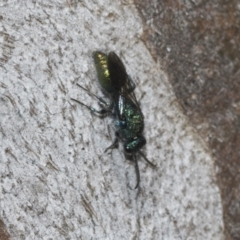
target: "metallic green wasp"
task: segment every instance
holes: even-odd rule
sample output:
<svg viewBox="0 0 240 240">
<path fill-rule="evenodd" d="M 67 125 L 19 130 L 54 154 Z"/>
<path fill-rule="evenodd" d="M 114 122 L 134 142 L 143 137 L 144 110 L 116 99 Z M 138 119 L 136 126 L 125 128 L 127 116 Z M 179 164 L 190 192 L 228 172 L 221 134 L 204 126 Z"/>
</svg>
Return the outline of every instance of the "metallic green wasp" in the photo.
<svg viewBox="0 0 240 240">
<path fill-rule="evenodd" d="M 98 51 L 93 53 L 93 56 L 97 72 L 99 83 L 103 92 L 108 99 L 108 101 L 93 94 L 79 84 L 76 84 L 80 87 L 89 93 L 88 94 L 98 99 L 100 105 L 102 109 L 100 111 L 77 100 L 73 99 L 72 100 L 86 107 L 93 113 L 101 117 L 109 116 L 109 115 L 113 117 L 114 123 L 116 130 L 116 137 L 114 141 L 105 151 L 117 147 L 119 140 L 123 142 L 124 152 L 127 159 L 134 161 L 137 179 L 137 183 L 135 188 L 138 188 L 140 181 L 140 176 L 137 158 L 137 154 L 143 157 L 145 161 L 153 167 L 155 167 L 145 156 L 142 152 L 142 147 L 146 144 L 146 140 L 143 135 L 144 125 L 144 118 L 134 93 L 135 85 L 131 78 L 127 73 L 124 65 L 116 53 L 110 52 L 108 55 Z"/>
</svg>

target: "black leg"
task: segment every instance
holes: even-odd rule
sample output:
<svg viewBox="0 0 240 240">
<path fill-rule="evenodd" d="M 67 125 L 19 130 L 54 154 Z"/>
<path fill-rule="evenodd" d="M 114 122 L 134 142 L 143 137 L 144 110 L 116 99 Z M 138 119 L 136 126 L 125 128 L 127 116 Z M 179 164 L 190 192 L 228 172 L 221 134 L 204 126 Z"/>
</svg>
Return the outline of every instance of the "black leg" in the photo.
<svg viewBox="0 0 240 240">
<path fill-rule="evenodd" d="M 100 103 L 104 104 L 106 108 L 110 108 L 111 106 L 111 104 L 105 101 L 103 98 L 99 97 L 96 95 L 92 93 L 88 90 L 79 84 L 76 84 L 77 86 L 81 88 L 85 91 L 91 96 L 99 100 Z"/>
<path fill-rule="evenodd" d="M 154 168 L 157 166 L 155 165 L 147 159 L 147 158 L 141 151 L 137 152 L 142 156 L 147 163 Z"/>
<path fill-rule="evenodd" d="M 99 97 L 96 95 L 92 93 L 88 90 L 79 84 L 76 85 L 88 93 L 91 97 L 95 98 L 99 101 L 99 105 L 100 105 L 102 109 L 98 110 L 92 107 L 87 105 L 82 102 L 72 98 L 70 99 L 80 104 L 85 107 L 91 112 L 97 116 L 101 118 L 103 118 L 111 114 L 112 114 L 112 105 L 104 100 L 103 98 Z"/>
<path fill-rule="evenodd" d="M 106 109 L 96 110 L 96 109 L 81 102 L 75 99 L 72 98 L 70 99 L 80 104 L 85 107 L 91 112 L 97 116 L 102 118 L 107 116 L 111 114 L 112 113 L 110 109 Z"/>
<path fill-rule="evenodd" d="M 119 138 L 118 133 L 117 131 L 115 134 L 116 136 L 113 143 L 107 148 L 106 148 L 104 152 L 108 151 L 109 149 L 113 149 L 118 147 Z"/>
</svg>

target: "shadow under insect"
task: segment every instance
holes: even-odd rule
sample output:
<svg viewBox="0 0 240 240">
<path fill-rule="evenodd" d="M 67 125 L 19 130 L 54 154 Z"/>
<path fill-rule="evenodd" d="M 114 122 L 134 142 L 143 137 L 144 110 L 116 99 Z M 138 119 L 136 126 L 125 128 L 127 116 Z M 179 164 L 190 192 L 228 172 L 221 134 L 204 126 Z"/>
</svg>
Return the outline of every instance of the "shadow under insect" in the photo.
<svg viewBox="0 0 240 240">
<path fill-rule="evenodd" d="M 93 53 L 93 57 L 97 72 L 99 83 L 104 94 L 109 100 L 108 101 L 90 92 L 85 88 L 78 84 L 76 84 L 91 96 L 97 99 L 101 107 L 100 111 L 75 99 L 72 100 L 82 105 L 94 114 L 102 118 L 108 116 L 112 116 L 116 130 L 115 135 L 115 140 L 105 151 L 118 147 L 119 139 L 123 144 L 125 157 L 135 163 L 135 167 L 137 182 L 135 189 L 139 187 L 140 181 L 140 174 L 138 164 L 137 155 L 140 155 L 147 163 L 153 167 L 156 166 L 148 160 L 141 150 L 144 145 L 146 145 L 146 140 L 143 135 L 144 125 L 144 118 L 134 93 L 135 85 L 132 79 L 127 73 L 124 65 L 119 57 L 113 52 L 107 54 L 97 51 Z"/>
</svg>

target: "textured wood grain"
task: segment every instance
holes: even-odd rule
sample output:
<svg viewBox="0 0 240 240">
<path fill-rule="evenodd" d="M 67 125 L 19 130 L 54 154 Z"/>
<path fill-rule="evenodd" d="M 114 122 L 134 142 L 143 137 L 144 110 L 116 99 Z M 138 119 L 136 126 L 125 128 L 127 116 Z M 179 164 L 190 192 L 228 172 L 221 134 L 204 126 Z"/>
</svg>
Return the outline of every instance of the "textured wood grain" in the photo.
<svg viewBox="0 0 240 240">
<path fill-rule="evenodd" d="M 240 25 L 239 1 L 216 1 L 184 1 L 180 0 L 174 1 L 141 1 L 135 0 L 136 4 L 145 24 L 143 39 L 153 56 L 161 62 L 173 86 L 176 95 L 186 115 L 208 145 L 215 162 L 218 175 L 218 184 L 221 190 L 224 218 L 226 239 L 240 239 L 240 220 L 239 201 L 240 197 L 239 182 L 240 136 L 239 132 L 240 120 L 240 75 L 239 71 L 240 63 L 239 50 L 240 36 L 239 23 Z"/>
<path fill-rule="evenodd" d="M 215 172 L 212 159 L 204 143 L 189 123 L 178 104 L 167 77 L 161 69 L 161 65 L 155 62 L 140 38 L 142 31 L 141 21 L 133 5 L 126 2 L 114 1 L 18 1 L 1 3 L 0 13 L 2 26 L 1 32 L 0 111 L 0 139 L 1 158 L 0 165 L 1 187 L 0 201 L 1 205 L 1 216 L 12 239 L 172 239 L 222 239 L 223 229 L 220 192 L 215 182 Z M 145 135 L 148 141 L 145 152 L 149 159 L 158 166 L 156 170 L 151 168 L 143 161 L 139 161 L 141 176 L 141 187 L 138 191 L 132 190 L 136 180 L 133 164 L 124 159 L 121 148 L 110 153 L 104 153 L 105 148 L 109 146 L 114 136 L 114 130 L 111 126 L 112 119 L 101 120 L 90 114 L 88 110 L 70 101 L 71 96 L 98 108 L 97 102 L 76 86 L 77 82 L 101 96 L 96 79 L 96 74 L 91 55 L 93 50 L 114 51 L 122 58 L 128 72 L 137 84 L 136 92 L 137 98 L 141 100 L 141 107 L 145 117 Z"/>
</svg>

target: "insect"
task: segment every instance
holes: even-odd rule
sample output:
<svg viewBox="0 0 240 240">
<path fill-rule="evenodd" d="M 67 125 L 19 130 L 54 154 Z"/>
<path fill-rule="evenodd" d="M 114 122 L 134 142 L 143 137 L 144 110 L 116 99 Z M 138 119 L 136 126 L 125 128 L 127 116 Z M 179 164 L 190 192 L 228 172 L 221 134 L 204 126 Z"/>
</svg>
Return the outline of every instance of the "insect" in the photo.
<svg viewBox="0 0 240 240">
<path fill-rule="evenodd" d="M 146 140 L 143 135 L 144 125 L 144 117 L 134 94 L 135 85 L 132 79 L 127 73 L 124 65 L 116 53 L 112 52 L 107 54 L 97 51 L 93 52 L 93 56 L 100 86 L 104 94 L 108 99 L 108 101 L 90 92 L 85 88 L 78 84 L 76 84 L 91 96 L 96 98 L 99 102 L 102 109 L 98 110 L 75 99 L 71 99 L 80 104 L 96 115 L 100 117 L 112 116 L 114 124 L 116 129 L 114 142 L 105 150 L 105 152 L 110 149 L 117 148 L 119 140 L 123 143 L 125 157 L 129 160 L 134 161 L 137 181 L 135 189 L 139 187 L 140 181 L 140 174 L 138 165 L 137 156 L 140 155 L 150 166 L 155 167 L 155 165 L 148 160 L 141 150 L 144 145 L 146 145 Z"/>
</svg>

